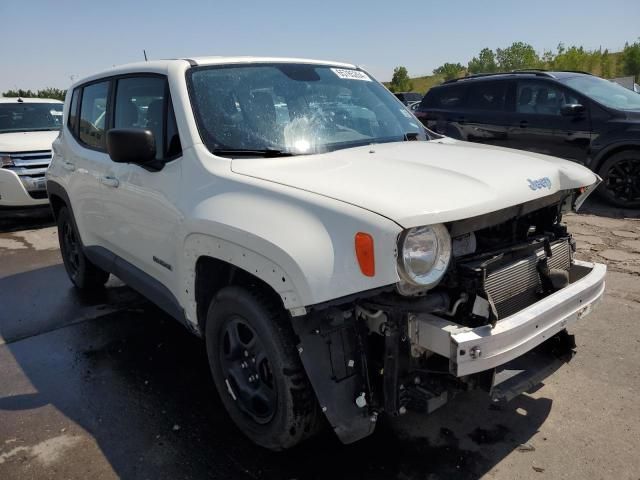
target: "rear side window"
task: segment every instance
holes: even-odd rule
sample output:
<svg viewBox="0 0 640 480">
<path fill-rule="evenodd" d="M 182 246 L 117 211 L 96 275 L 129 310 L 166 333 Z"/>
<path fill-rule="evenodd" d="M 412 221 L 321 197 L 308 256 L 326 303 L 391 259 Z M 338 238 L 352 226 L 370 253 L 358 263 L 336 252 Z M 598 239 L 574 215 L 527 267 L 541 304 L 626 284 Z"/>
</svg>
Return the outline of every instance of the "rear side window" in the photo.
<svg viewBox="0 0 640 480">
<path fill-rule="evenodd" d="M 139 76 L 123 78 L 117 80 L 113 115 L 114 119 L 114 128 L 137 128 L 150 130 L 153 134 L 156 144 L 156 156 L 158 160 L 171 158 L 180 154 L 180 143 L 168 91 L 166 78 L 157 76 Z"/>
<path fill-rule="evenodd" d="M 502 81 L 481 81 L 470 85 L 468 90 L 467 103 L 467 107 L 473 109 L 489 111 L 501 111 L 505 110 L 505 101 L 507 94 L 508 82 Z"/>
<path fill-rule="evenodd" d="M 69 112 L 68 126 L 70 130 L 75 135 L 77 134 L 78 120 L 78 103 L 79 99 L 80 89 L 75 89 L 73 92 L 70 105 Z"/>
<path fill-rule="evenodd" d="M 436 88 L 429 91 L 425 97 L 421 105 L 421 108 L 430 108 L 449 109 L 462 108 L 467 90 L 467 86 L 459 85 L 454 85 L 442 88 Z"/>
<path fill-rule="evenodd" d="M 109 81 L 89 85 L 84 87 L 83 91 L 80 111 L 79 138 L 81 142 L 90 147 L 104 151 L 106 148 L 106 111 L 109 86 Z"/>
</svg>

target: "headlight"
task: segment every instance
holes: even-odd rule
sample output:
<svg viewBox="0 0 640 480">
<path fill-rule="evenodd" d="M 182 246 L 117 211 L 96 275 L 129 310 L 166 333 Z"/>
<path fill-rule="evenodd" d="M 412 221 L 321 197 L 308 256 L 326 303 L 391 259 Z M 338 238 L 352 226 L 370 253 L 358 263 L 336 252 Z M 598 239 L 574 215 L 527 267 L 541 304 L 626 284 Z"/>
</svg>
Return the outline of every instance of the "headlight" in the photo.
<svg viewBox="0 0 640 480">
<path fill-rule="evenodd" d="M 435 287 L 447 270 L 451 256 L 451 240 L 445 225 L 437 224 L 437 225 L 418 227 L 407 230 L 400 236 L 400 249 L 398 257 L 400 275 L 403 280 L 413 286 L 423 289 Z"/>
</svg>

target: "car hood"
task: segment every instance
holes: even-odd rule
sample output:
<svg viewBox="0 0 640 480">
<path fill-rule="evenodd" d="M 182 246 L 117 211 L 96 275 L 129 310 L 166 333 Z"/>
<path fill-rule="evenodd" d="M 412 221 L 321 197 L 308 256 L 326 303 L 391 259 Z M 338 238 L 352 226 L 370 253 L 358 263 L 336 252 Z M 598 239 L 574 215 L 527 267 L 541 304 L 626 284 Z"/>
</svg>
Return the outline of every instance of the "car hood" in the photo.
<svg viewBox="0 0 640 480">
<path fill-rule="evenodd" d="M 442 139 L 438 141 L 390 143 L 345 149 L 323 154 L 277 158 L 232 159 L 232 170 L 237 173 L 312 192 L 355 205 L 385 216 L 406 228 L 422 225 L 454 221 L 488 213 L 553 194 L 561 190 L 577 188 L 590 185 L 597 181 L 596 175 L 586 168 L 574 163 L 552 157 L 515 150 L 457 141 L 450 139 Z"/>
<path fill-rule="evenodd" d="M 7 153 L 33 151 L 51 150 L 53 141 L 58 135 L 59 131 L 35 131 L 31 132 L 22 132 L 0 133 L 0 152 Z"/>
</svg>

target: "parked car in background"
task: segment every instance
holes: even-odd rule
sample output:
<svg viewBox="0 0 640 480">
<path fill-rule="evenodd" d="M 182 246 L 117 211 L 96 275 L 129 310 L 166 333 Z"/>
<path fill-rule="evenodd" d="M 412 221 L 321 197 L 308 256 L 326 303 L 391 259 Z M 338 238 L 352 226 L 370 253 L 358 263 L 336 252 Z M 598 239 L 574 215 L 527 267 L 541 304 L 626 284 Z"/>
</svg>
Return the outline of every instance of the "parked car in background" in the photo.
<svg viewBox="0 0 640 480">
<path fill-rule="evenodd" d="M 373 433 L 379 415 L 399 416 L 411 410 L 429 414 L 455 395 L 475 388 L 487 390 L 495 402 L 507 401 L 536 384 L 569 359 L 575 345 L 566 328 L 584 319 L 604 292 L 606 266 L 574 260 L 572 237 L 561 222 L 562 212 L 577 210 L 599 181 L 595 174 L 582 166 L 555 158 L 461 142 L 430 133 L 379 82 L 352 64 L 283 58 L 211 57 L 146 62 L 114 68 L 79 81 L 68 90 L 65 106 L 65 124 L 54 144 L 54 157 L 47 174 L 47 189 L 57 224 L 62 257 L 70 280 L 82 291 L 100 289 L 112 272 L 205 340 L 211 373 L 224 407 L 238 427 L 257 444 L 276 450 L 294 446 L 328 423 L 343 442 L 351 443 Z"/>
<path fill-rule="evenodd" d="M 425 125 L 436 132 L 459 139 L 553 155 L 582 163 L 600 175 L 604 181 L 598 192 L 611 203 L 623 207 L 640 207 L 640 95 L 617 84 L 586 73 L 576 72 L 519 71 L 510 73 L 482 74 L 449 81 L 430 90 L 414 113 Z"/>
<path fill-rule="evenodd" d="M 408 107 L 413 103 L 422 101 L 423 95 L 417 92 L 397 92 L 393 94 Z"/>
<path fill-rule="evenodd" d="M 24 207 L 48 204 L 46 189 L 45 173 L 52 156 L 52 143 L 62 125 L 63 102 L 51 99 L 29 98 L 10 98 L 0 97 L 0 207 Z"/>
</svg>

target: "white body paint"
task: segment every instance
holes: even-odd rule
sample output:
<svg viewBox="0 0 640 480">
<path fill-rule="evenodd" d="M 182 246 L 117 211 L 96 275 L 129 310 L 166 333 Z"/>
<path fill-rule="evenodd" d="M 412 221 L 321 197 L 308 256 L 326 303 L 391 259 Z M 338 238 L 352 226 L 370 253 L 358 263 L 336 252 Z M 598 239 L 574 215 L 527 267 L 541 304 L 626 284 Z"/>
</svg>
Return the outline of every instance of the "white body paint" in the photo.
<svg viewBox="0 0 640 480">
<path fill-rule="evenodd" d="M 189 322 L 197 323 L 194 293 L 195 266 L 199 257 L 208 256 L 228 262 L 251 273 L 273 287 L 293 316 L 304 314 L 310 305 L 397 283 L 397 238 L 404 228 L 465 219 L 596 182 L 597 177 L 587 169 L 570 162 L 546 156 L 443 139 L 426 142 L 404 142 L 346 149 L 330 153 L 286 158 L 231 159 L 215 156 L 205 147 L 198 132 L 187 90 L 185 75 L 190 66 L 187 60 L 149 61 L 116 68 L 84 79 L 77 84 L 115 75 L 146 72 L 167 75 L 182 147 L 182 155 L 157 172 L 149 172 L 136 165 L 112 163 L 107 154 L 84 149 L 65 128 L 54 144 L 54 158 L 47 177 L 67 190 L 84 246 L 104 246 L 160 282 L 176 296 Z M 354 234 L 367 231 L 375 240 L 375 277 L 362 275 L 354 251 Z M 354 65 L 304 60 L 242 57 L 194 59 L 200 65 L 261 62 L 306 62 L 354 69 Z M 106 173 L 127 180 L 130 189 L 120 195 L 119 203 L 112 201 L 113 190 L 99 184 L 97 176 Z M 100 173 L 84 167 L 81 159 L 90 157 L 103 166 Z M 169 270 L 152 260 L 154 254 L 173 267 Z M 530 188 L 530 181 L 547 178 L 537 189 Z M 76 162 L 74 173 L 64 168 L 65 162 Z M 68 115 L 70 99 L 66 100 L 64 115 Z"/>
</svg>

